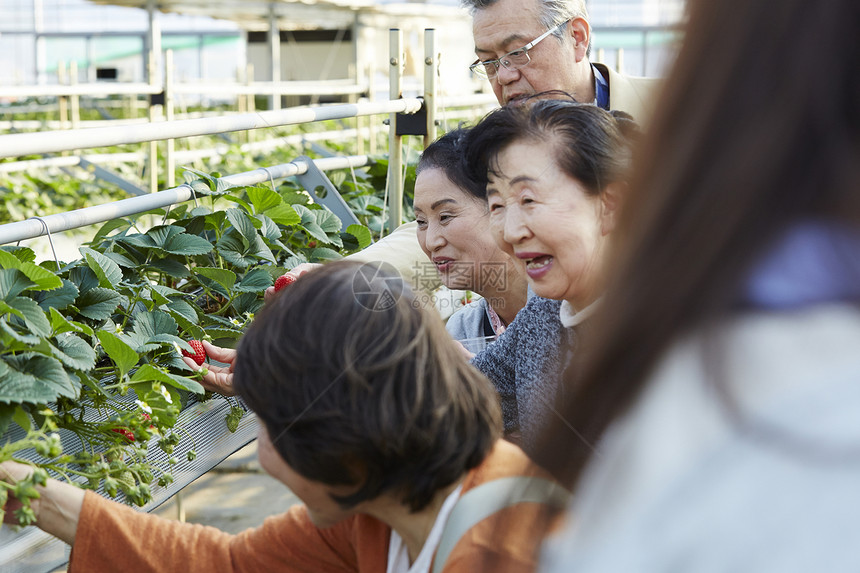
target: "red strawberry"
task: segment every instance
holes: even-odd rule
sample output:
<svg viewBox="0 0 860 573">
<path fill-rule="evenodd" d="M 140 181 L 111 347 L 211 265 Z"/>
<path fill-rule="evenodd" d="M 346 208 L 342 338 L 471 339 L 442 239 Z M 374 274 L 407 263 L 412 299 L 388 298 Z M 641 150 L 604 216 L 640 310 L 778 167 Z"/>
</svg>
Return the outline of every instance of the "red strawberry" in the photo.
<svg viewBox="0 0 860 573">
<path fill-rule="evenodd" d="M 276 279 L 274 286 L 275 291 L 277 292 L 292 283 L 296 280 L 292 275 L 284 274 Z"/>
<path fill-rule="evenodd" d="M 205 362 L 207 355 L 205 350 L 200 340 L 190 340 L 189 342 L 190 346 L 194 349 L 194 353 L 189 352 L 185 350 L 181 351 L 183 355 L 192 359 L 197 365 L 201 365 Z"/>
<path fill-rule="evenodd" d="M 110 431 L 120 434 L 133 443 L 135 440 L 134 434 L 127 428 L 115 428 Z"/>
</svg>

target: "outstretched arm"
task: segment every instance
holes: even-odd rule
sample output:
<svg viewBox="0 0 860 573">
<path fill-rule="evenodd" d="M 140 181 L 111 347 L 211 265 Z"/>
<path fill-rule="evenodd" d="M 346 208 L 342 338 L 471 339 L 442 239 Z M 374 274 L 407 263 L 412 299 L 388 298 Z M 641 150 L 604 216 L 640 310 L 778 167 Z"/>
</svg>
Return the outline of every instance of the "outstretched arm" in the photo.
<svg viewBox="0 0 860 573">
<path fill-rule="evenodd" d="M 30 506 L 36 518 L 34 525 L 54 536 L 71 545 L 74 543 L 85 493 L 80 489 L 72 485 L 52 479 L 47 479 L 43 485 L 35 486 L 39 497 L 32 500 Z M 33 467 L 15 462 L 7 461 L 0 464 L 0 480 L 13 485 L 28 478 L 34 471 Z M 14 514 L 17 509 L 21 507 L 21 503 L 14 495 L 14 489 L 11 489 L 9 497 L 5 505 L 4 523 L 17 524 L 18 521 Z"/>
</svg>

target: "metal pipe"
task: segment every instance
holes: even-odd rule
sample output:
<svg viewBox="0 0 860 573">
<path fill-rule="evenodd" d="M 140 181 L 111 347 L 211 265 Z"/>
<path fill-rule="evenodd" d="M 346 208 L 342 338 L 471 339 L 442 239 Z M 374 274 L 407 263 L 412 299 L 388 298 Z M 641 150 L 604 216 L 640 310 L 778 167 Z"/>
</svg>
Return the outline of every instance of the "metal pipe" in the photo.
<svg viewBox="0 0 860 573">
<path fill-rule="evenodd" d="M 81 156 L 58 156 L 47 158 L 0 163 L 0 174 L 12 173 L 44 168 L 78 166 L 81 158 L 93 164 L 139 163 L 147 158 L 144 152 L 124 152 L 120 153 L 88 154 Z M 356 138 L 357 129 L 347 129 L 343 130 L 297 134 L 240 145 L 239 150 L 244 153 L 249 152 L 269 151 L 273 149 L 282 148 L 286 145 L 302 145 L 308 142 L 327 141 L 344 141 Z M 222 156 L 230 152 L 232 147 L 226 145 L 220 145 L 213 148 L 181 150 L 176 151 L 174 156 L 177 161 L 189 161 Z M 380 125 L 373 130 L 380 131 L 384 128 Z"/>
<path fill-rule="evenodd" d="M 273 1 L 269 6 L 269 17 L 268 46 L 270 54 L 270 78 L 273 84 L 279 82 L 281 78 L 281 56 L 280 33 L 279 23 L 276 11 L 276 6 Z M 277 110 L 281 109 L 281 101 L 280 94 L 272 94 L 269 99 L 269 110 Z"/>
<path fill-rule="evenodd" d="M 425 61 L 424 78 L 424 102 L 426 113 L 426 134 L 424 138 L 423 144 L 425 148 L 436 139 L 437 85 L 436 80 L 440 54 L 437 53 L 436 48 L 435 29 L 425 29 L 424 46 Z"/>
<path fill-rule="evenodd" d="M 164 87 L 165 85 L 164 97 L 165 101 L 164 106 L 164 114 L 167 122 L 171 122 L 175 120 L 174 111 L 173 79 L 174 67 L 173 50 L 166 50 L 165 56 Z M 175 150 L 175 139 L 170 139 L 166 140 L 165 153 L 165 179 L 167 187 L 172 187 L 176 185 L 175 176 L 176 169 Z"/>
<path fill-rule="evenodd" d="M 190 186 L 184 184 L 174 188 L 105 204 L 84 208 L 68 212 L 44 216 L 39 220 L 33 219 L 0 225 L 0 245 L 33 238 L 47 234 L 46 227 L 51 234 L 102 222 L 155 209 L 190 200 L 194 196 Z M 234 185 L 251 185 L 307 172 L 307 163 L 301 160 L 289 163 L 228 176 L 223 179 Z M 327 170 L 362 166 L 367 164 L 368 160 L 367 156 L 352 156 L 321 159 L 313 161 L 320 170 Z"/>
<path fill-rule="evenodd" d="M 402 222 L 403 180 L 402 171 L 402 136 L 397 135 L 396 125 L 397 121 L 396 113 L 389 113 L 389 162 L 388 169 L 389 233 L 398 227 Z M 402 50 L 402 31 L 398 29 L 390 29 L 389 35 L 390 68 L 389 79 L 389 95 L 392 100 L 401 97 L 402 89 L 402 73 L 405 56 Z"/>
<path fill-rule="evenodd" d="M 347 104 L 268 111 L 246 114 L 173 121 L 125 127 L 118 129 L 113 127 L 95 128 L 70 132 L 48 132 L 0 135 L 0 158 L 46 153 L 143 142 L 273 127 L 367 115 L 402 112 L 415 113 L 421 108 L 421 100 L 415 97 L 385 102 Z"/>
<path fill-rule="evenodd" d="M 175 93 L 188 94 L 227 95 L 347 95 L 363 93 L 369 86 L 354 81 L 337 79 L 311 82 L 305 81 L 258 81 L 248 85 L 201 82 L 180 84 L 174 86 Z M 153 85 L 142 83 L 115 83 L 97 82 L 74 85 L 12 86 L 0 86 L 0 97 L 16 98 L 72 96 L 150 95 L 160 93 L 163 88 L 159 85 Z"/>
</svg>

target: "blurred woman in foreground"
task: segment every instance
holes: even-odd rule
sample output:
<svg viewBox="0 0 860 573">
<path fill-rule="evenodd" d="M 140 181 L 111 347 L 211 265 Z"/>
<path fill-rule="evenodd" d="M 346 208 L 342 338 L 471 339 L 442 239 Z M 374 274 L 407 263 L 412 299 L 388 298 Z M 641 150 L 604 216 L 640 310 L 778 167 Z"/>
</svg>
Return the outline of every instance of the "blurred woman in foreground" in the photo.
<svg viewBox="0 0 860 573">
<path fill-rule="evenodd" d="M 855 522 L 860 511 L 860 161 L 860 4 L 855 0 L 833 0 L 812 3 L 801 0 L 691 0 L 686 40 L 647 140 L 619 228 L 620 250 L 585 363 L 569 370 L 560 418 L 546 437 L 539 459 L 578 486 L 569 529 L 547 551 L 543 571 L 860 571 Z"/>
</svg>

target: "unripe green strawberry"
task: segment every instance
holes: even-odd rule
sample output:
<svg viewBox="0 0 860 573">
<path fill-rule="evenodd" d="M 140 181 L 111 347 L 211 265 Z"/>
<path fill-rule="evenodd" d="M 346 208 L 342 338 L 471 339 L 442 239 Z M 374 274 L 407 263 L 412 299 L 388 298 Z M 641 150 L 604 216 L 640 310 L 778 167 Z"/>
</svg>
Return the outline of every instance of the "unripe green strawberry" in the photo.
<svg viewBox="0 0 860 573">
<path fill-rule="evenodd" d="M 244 413 L 243 409 L 239 407 L 233 406 L 230 411 L 226 417 L 226 422 L 228 430 L 233 434 L 238 428 L 239 423 Z"/>
<path fill-rule="evenodd" d="M 104 488 L 106 493 L 111 497 L 116 497 L 117 493 L 118 482 L 114 478 L 110 477 L 106 477 L 104 480 Z"/>
<path fill-rule="evenodd" d="M 131 472 L 126 470 L 119 474 L 116 478 L 119 487 L 123 492 L 127 494 L 131 494 L 132 490 L 136 492 L 136 483 L 133 476 Z"/>
<path fill-rule="evenodd" d="M 197 365 L 201 365 L 205 362 L 207 355 L 205 350 L 200 340 L 191 340 L 187 343 L 194 349 L 193 353 L 183 350 L 182 353 L 183 355 L 192 359 Z"/>
</svg>

